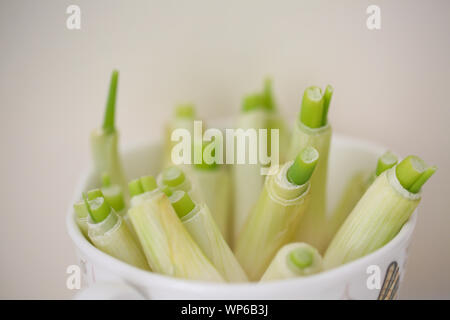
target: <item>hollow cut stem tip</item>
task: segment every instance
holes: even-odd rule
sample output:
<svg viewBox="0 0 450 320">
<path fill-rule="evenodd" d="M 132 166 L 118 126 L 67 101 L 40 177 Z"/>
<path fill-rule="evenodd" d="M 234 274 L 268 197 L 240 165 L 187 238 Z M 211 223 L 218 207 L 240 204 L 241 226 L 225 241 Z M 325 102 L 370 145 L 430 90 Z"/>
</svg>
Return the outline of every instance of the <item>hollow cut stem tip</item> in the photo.
<svg viewBox="0 0 450 320">
<path fill-rule="evenodd" d="M 436 166 L 431 166 L 433 167 L 428 167 L 420 176 L 411 187 L 410 190 L 410 192 L 415 193 L 419 192 L 421 189 L 421 188 L 432 175 L 436 172 L 437 168 Z"/>
<path fill-rule="evenodd" d="M 130 181 L 128 185 L 129 191 L 131 197 L 139 195 L 143 193 L 144 193 L 143 187 L 139 178 L 134 180 Z"/>
<path fill-rule="evenodd" d="M 152 191 L 157 188 L 157 184 L 155 179 L 153 176 L 149 175 L 148 176 L 144 176 L 140 178 L 141 185 L 144 192 Z"/>
<path fill-rule="evenodd" d="M 103 197 L 100 197 L 93 200 L 92 199 L 89 203 L 92 214 L 92 216 L 91 216 L 95 223 L 99 223 L 106 219 L 106 218 L 112 210 Z"/>
<path fill-rule="evenodd" d="M 324 106 L 324 98 L 322 94 L 321 89 L 315 86 L 311 86 L 305 90 L 303 97 L 300 115 L 300 121 L 305 125 L 311 128 L 318 128 L 322 126 Z"/>
<path fill-rule="evenodd" d="M 109 174 L 105 173 L 102 176 L 102 187 L 109 187 L 111 184 L 111 180 Z"/>
<path fill-rule="evenodd" d="M 185 181 L 185 175 L 182 170 L 178 167 L 173 166 L 168 168 L 163 171 L 162 176 L 162 180 L 164 184 L 170 187 L 175 187 L 181 184 Z"/>
<path fill-rule="evenodd" d="M 184 118 L 193 119 L 195 116 L 195 108 L 193 104 L 181 104 L 175 107 L 175 117 L 178 118 Z"/>
<path fill-rule="evenodd" d="M 88 197 L 84 192 L 82 195 L 85 206 L 90 216 L 94 223 L 99 223 L 103 221 L 109 214 L 111 210 L 111 209 L 103 197 L 99 197 L 88 201 Z"/>
<path fill-rule="evenodd" d="M 171 197 L 170 198 L 173 207 L 179 218 L 183 217 L 189 213 L 195 208 L 195 204 L 187 193 L 183 191 L 175 191 Z"/>
<path fill-rule="evenodd" d="M 98 189 L 93 189 L 87 192 L 87 196 L 88 200 L 93 200 L 100 197 L 103 197 L 102 191 L 101 190 L 97 188 Z"/>
<path fill-rule="evenodd" d="M 393 153 L 389 151 L 386 151 L 378 160 L 376 170 L 376 176 L 379 176 L 380 174 L 396 165 L 398 162 L 398 157 Z"/>
<path fill-rule="evenodd" d="M 242 112 L 248 112 L 260 109 L 264 109 L 265 107 L 265 101 L 264 97 L 260 94 L 252 94 L 248 95 L 243 98 L 242 107 Z"/>
<path fill-rule="evenodd" d="M 296 185 L 302 185 L 306 183 L 310 178 L 316 166 L 317 162 L 319 158 L 319 154 L 317 150 L 310 146 L 302 150 L 297 156 L 293 164 L 288 168 L 287 175 L 288 181 Z"/>
<path fill-rule="evenodd" d="M 106 107 L 104 118 L 103 129 L 106 133 L 110 133 L 115 131 L 115 110 L 116 100 L 117 88 L 119 73 L 116 69 L 112 73 L 111 77 L 109 90 Z"/>
<path fill-rule="evenodd" d="M 291 264 L 296 268 L 300 270 L 309 267 L 313 264 L 313 253 L 307 248 L 296 248 L 289 253 L 288 258 Z"/>
<path fill-rule="evenodd" d="M 402 186 L 409 191 L 415 193 L 419 192 L 424 183 L 433 175 L 437 168 L 435 167 L 427 167 L 424 161 L 420 158 L 416 156 L 408 156 L 397 165 L 396 170 L 396 174 L 397 178 Z"/>
<path fill-rule="evenodd" d="M 117 213 L 125 208 L 125 203 L 123 194 L 122 189 L 119 185 L 109 185 L 111 186 L 104 187 L 101 189 L 103 194 L 103 196 L 106 200 L 106 201 Z"/>
</svg>

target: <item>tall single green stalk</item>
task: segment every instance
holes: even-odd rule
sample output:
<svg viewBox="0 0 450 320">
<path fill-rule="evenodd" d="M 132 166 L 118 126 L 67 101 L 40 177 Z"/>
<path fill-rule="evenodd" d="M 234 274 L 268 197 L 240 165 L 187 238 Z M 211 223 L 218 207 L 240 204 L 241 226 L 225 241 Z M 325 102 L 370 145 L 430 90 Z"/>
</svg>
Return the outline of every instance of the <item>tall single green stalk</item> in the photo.
<svg viewBox="0 0 450 320">
<path fill-rule="evenodd" d="M 120 156 L 118 150 L 118 134 L 115 123 L 116 98 L 119 73 L 116 70 L 112 72 L 110 85 L 103 123 L 102 127 L 95 130 L 91 133 L 91 148 L 95 171 L 97 172 L 98 181 L 103 174 L 109 175 L 111 182 L 115 184 L 119 184 L 125 191 L 127 186 Z"/>
<path fill-rule="evenodd" d="M 271 129 L 278 129 L 279 140 L 273 139 L 278 145 L 273 148 L 278 154 L 279 161 L 284 161 L 286 148 L 285 142 L 289 134 L 287 127 L 284 121 L 277 111 L 275 100 L 273 96 L 272 83 L 270 79 L 266 79 L 262 92 L 253 93 L 245 96 L 242 103 L 241 112 L 237 119 L 236 127 L 244 130 L 255 129 L 259 138 L 258 134 L 260 129 L 267 129 L 267 140 L 261 141 L 257 141 L 258 147 L 265 148 L 267 156 L 276 156 L 271 154 L 272 142 Z M 262 163 L 251 164 L 249 158 L 250 142 L 247 141 L 245 152 L 246 164 L 235 164 L 233 168 L 233 186 L 234 212 L 232 229 L 233 229 L 231 240 L 235 242 L 249 214 L 251 209 L 257 200 L 264 183 L 265 176 L 261 174 L 261 167 L 269 168 L 270 164 L 260 164 Z"/>
<path fill-rule="evenodd" d="M 326 189 L 329 151 L 332 132 L 328 119 L 328 112 L 331 99 L 333 92 L 333 88 L 328 85 L 323 94 L 321 89 L 315 86 L 309 87 L 305 90 L 299 116 L 293 130 L 288 157 L 294 157 L 298 152 L 306 147 L 311 146 L 318 150 L 320 155 L 320 159 L 314 172 L 311 178 L 312 193 L 310 206 L 305 215 L 296 236 L 296 241 L 308 243 L 316 248 L 322 253 L 326 247 L 326 227 L 328 218 L 326 214 Z"/>
<path fill-rule="evenodd" d="M 208 207 L 223 236 L 228 243 L 230 243 L 230 236 L 231 210 L 232 208 L 230 200 L 231 196 L 231 183 L 228 171 L 225 166 L 214 163 L 208 164 L 202 157 L 202 162 L 193 166 L 191 173 L 192 179 L 199 190 L 200 197 Z"/>
</svg>

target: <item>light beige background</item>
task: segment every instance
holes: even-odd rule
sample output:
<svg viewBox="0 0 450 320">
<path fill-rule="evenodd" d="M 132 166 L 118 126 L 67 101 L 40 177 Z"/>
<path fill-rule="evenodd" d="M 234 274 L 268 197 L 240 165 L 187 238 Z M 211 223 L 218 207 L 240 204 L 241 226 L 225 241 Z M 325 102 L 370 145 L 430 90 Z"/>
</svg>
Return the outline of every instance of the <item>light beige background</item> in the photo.
<svg viewBox="0 0 450 320">
<path fill-rule="evenodd" d="M 335 131 L 375 141 L 402 155 L 419 154 L 428 162 L 439 166 L 439 170 L 426 187 L 406 278 L 401 294 L 403 298 L 450 298 L 450 189 L 449 88 L 450 66 L 450 1 L 207 1 L 2 1 L 0 6 L 0 137 L 2 152 L 0 159 L 1 198 L 0 247 L 0 298 L 71 298 L 74 292 L 65 289 L 66 267 L 75 262 L 72 245 L 65 231 L 64 219 L 78 175 L 89 165 L 88 133 L 100 123 L 111 69 L 117 67 L 121 72 L 117 113 L 122 145 L 159 139 L 164 119 L 168 117 L 175 102 L 188 100 L 195 102 L 201 115 L 207 118 L 236 114 L 242 94 L 260 88 L 263 75 L 273 74 L 280 107 L 285 114 L 294 115 L 298 110 L 302 92 L 307 85 L 332 83 L 336 89 L 329 115 Z M 65 10 L 69 4 L 79 4 L 82 12 L 82 30 L 67 31 Z M 382 30 L 370 32 L 366 27 L 366 9 L 369 4 L 379 4 L 382 15 Z"/>
</svg>

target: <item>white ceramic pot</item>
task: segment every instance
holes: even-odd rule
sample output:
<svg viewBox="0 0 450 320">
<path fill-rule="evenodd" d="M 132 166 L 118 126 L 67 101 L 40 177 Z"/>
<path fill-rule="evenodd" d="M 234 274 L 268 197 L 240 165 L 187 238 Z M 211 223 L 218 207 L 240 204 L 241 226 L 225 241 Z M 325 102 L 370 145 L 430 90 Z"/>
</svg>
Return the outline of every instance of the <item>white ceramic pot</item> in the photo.
<svg viewBox="0 0 450 320">
<path fill-rule="evenodd" d="M 67 215 L 67 228 L 76 250 L 83 276 L 84 289 L 76 295 L 80 298 L 112 299 L 119 298 L 176 299 L 362 299 L 395 298 L 405 272 L 405 265 L 412 234 L 416 222 L 417 212 L 415 212 L 396 237 L 385 246 L 369 255 L 332 270 L 308 277 L 263 283 L 227 284 L 218 284 L 178 279 L 141 270 L 120 261 L 98 250 L 85 239 L 75 223 L 73 210 L 71 208 Z M 341 195 L 343 187 L 352 175 L 362 170 L 372 170 L 378 157 L 387 149 L 367 142 L 347 137 L 335 135 L 331 144 L 328 192 L 329 196 L 328 205 L 332 209 Z M 146 174 L 157 174 L 159 169 L 159 157 L 153 156 L 162 154 L 161 146 L 157 144 L 135 148 L 123 154 L 123 158 L 126 171 L 131 178 Z M 385 282 L 386 291 L 366 286 L 372 271 L 369 266 L 377 266 L 381 271 L 380 275 L 381 283 Z M 78 200 L 81 192 L 96 186 L 90 173 L 82 177 L 73 199 Z M 384 281 L 386 278 L 394 281 Z"/>
</svg>

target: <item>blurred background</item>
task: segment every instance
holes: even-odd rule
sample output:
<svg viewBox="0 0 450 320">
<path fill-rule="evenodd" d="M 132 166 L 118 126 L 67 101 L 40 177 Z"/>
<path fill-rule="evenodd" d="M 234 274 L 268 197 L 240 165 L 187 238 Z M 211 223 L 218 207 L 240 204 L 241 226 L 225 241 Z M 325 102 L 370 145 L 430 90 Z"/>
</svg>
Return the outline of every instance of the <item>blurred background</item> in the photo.
<svg viewBox="0 0 450 320">
<path fill-rule="evenodd" d="M 0 251 L 0 298 L 71 298 L 75 293 L 66 288 L 66 266 L 76 263 L 73 246 L 66 232 L 64 220 L 77 182 L 90 163 L 88 133 L 101 124 L 110 73 L 114 67 L 120 70 L 117 118 L 122 147 L 161 139 L 164 120 L 170 116 L 175 102 L 192 101 L 197 105 L 199 115 L 205 119 L 237 115 L 243 93 L 259 90 L 265 75 L 273 76 L 277 100 L 282 113 L 292 117 L 298 112 L 303 91 L 307 86 L 333 84 L 335 91 L 329 117 L 336 132 L 374 141 L 403 156 L 411 153 L 421 155 L 427 162 L 438 166 L 439 170 L 426 186 L 405 279 L 400 294 L 400 298 L 450 298 L 450 201 L 448 183 L 450 179 L 450 108 L 448 101 L 450 70 L 450 1 L 331 1 L 303 0 L 285 1 L 212 1 L 202 0 L 180 1 L 118 1 L 106 0 L 10 1 L 0 0 L 0 137 L 2 152 L 0 158 L 1 196 Z M 66 8 L 73 3 L 81 8 L 81 30 L 68 30 Z M 373 3 L 381 8 L 381 30 L 368 30 L 366 9 Z"/>
</svg>

